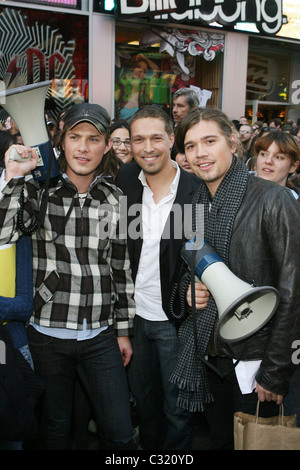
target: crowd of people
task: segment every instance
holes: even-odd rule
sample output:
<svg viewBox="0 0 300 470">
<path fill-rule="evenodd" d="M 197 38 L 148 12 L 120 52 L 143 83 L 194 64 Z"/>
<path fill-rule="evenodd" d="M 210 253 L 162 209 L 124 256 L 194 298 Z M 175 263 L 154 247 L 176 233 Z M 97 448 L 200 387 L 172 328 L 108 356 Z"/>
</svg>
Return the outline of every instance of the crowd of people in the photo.
<svg viewBox="0 0 300 470">
<path fill-rule="evenodd" d="M 187 87 L 174 93 L 172 118 L 160 106 L 148 105 L 136 109 L 130 120 L 112 119 L 102 106 L 88 103 L 76 104 L 61 113 L 56 123 L 46 115 L 46 123 L 61 173 L 46 185 L 30 176 L 37 163 L 37 154 L 19 142 L 8 129 L 0 131 L 1 152 L 0 195 L 1 321 L 0 340 L 10 338 L 18 355 L 15 366 L 23 359 L 36 380 L 34 390 L 30 390 L 32 423 L 15 422 L 15 433 L 5 434 L 5 421 L 0 428 L 0 450 L 29 448 L 47 450 L 83 448 L 90 420 L 94 422 L 101 450 L 188 450 L 192 448 L 194 414 L 201 411 L 209 425 L 211 450 L 234 449 L 233 416 L 235 410 L 255 414 L 257 400 L 261 401 L 260 413 L 265 417 L 278 415 L 278 407 L 283 401 L 286 413 L 296 413 L 300 427 L 300 370 L 292 360 L 294 342 L 300 339 L 300 262 L 298 258 L 300 221 L 299 188 L 297 181 L 300 157 L 299 130 L 294 123 L 250 123 L 246 117 L 231 121 L 219 108 L 200 108 L 197 94 Z M 200 278 L 195 279 L 193 267 L 185 262 L 181 254 L 190 235 L 199 233 L 235 275 L 252 286 L 273 286 L 281 296 L 273 318 L 248 337 L 232 345 L 217 335 L 218 313 L 215 299 Z M 25 226 L 31 226 L 40 212 L 44 199 L 46 203 L 42 221 L 29 237 L 19 222 L 21 200 Z M 9 158 L 14 146 L 24 161 L 20 162 Z M 81 431 L 74 441 L 74 422 Z M 203 211 L 199 226 L 200 206 Z"/>
</svg>

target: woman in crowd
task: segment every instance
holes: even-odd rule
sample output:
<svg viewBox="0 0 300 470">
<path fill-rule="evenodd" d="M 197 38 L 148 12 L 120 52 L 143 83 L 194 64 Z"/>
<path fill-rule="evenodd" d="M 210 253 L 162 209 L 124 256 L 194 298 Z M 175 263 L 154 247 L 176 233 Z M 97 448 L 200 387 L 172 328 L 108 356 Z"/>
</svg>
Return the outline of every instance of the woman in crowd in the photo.
<svg viewBox="0 0 300 470">
<path fill-rule="evenodd" d="M 258 139 L 255 144 L 255 151 L 257 156 L 256 161 L 256 166 L 257 176 L 277 183 L 282 186 L 289 187 L 295 197 L 300 203 L 300 191 L 289 179 L 291 175 L 295 173 L 299 165 L 300 155 L 300 147 L 298 142 L 295 137 L 287 133 L 280 131 L 273 131 Z M 289 392 L 284 399 L 284 406 L 285 414 L 289 415 L 293 414 L 297 414 L 297 426 L 300 427 L 300 401 L 299 397 L 300 377 L 300 366 L 298 365 L 290 381 Z"/>
<path fill-rule="evenodd" d="M 158 65 L 146 56 L 142 54 L 139 54 L 129 62 L 129 66 L 122 69 L 116 82 L 115 97 L 117 104 L 117 115 L 119 119 L 125 119 L 129 122 L 133 114 L 142 106 L 150 103 L 150 85 L 153 74 L 157 75 L 159 71 Z"/>
<path fill-rule="evenodd" d="M 123 163 L 127 163 L 131 161 L 133 157 L 129 132 L 129 124 L 124 120 L 118 120 L 113 122 L 110 128 L 110 137 L 112 140 L 112 146 L 114 151 L 116 155 Z"/>
<path fill-rule="evenodd" d="M 300 159 L 300 148 L 299 144 L 294 137 L 287 133 L 280 131 L 273 131 L 275 132 L 270 132 L 256 140 L 254 147 L 254 152 L 256 156 L 256 168 L 257 176 L 290 188 L 297 200 L 299 196 L 297 188 L 289 182 L 289 177 L 297 170 Z"/>
</svg>

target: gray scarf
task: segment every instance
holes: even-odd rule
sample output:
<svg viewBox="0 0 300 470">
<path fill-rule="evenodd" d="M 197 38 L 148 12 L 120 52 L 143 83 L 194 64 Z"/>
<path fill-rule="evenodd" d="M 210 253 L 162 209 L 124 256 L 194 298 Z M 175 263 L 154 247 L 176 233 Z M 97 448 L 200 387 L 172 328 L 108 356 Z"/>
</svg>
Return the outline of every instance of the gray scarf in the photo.
<svg viewBox="0 0 300 470">
<path fill-rule="evenodd" d="M 206 309 L 197 311 L 196 320 L 196 328 L 199 333 L 196 346 L 194 334 L 193 315 L 189 315 L 180 326 L 178 331 L 179 341 L 179 350 L 178 361 L 170 380 L 179 386 L 178 406 L 193 412 L 198 411 L 203 411 L 205 403 L 214 401 L 209 389 L 205 364 L 198 357 L 198 353 L 204 358 L 217 317 L 217 309 L 214 299 L 210 296 Z M 208 189 L 204 182 L 200 180 L 200 187 L 193 201 L 193 226 L 195 222 L 195 210 L 196 204 L 204 204 L 204 236 L 209 245 L 220 255 L 224 262 L 228 264 L 229 249 L 233 224 L 247 188 L 249 173 L 243 164 L 234 156 L 232 164 L 217 190 L 211 202 Z M 186 287 L 191 279 L 191 274 L 185 285 Z"/>
</svg>

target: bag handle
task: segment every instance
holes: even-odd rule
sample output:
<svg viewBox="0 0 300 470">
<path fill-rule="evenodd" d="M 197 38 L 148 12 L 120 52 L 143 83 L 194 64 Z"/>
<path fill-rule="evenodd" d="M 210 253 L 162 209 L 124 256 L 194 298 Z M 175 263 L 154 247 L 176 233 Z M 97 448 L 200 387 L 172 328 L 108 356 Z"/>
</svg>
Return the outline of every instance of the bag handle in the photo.
<svg viewBox="0 0 300 470">
<path fill-rule="evenodd" d="M 279 406 L 279 409 L 278 422 L 280 425 L 280 417 L 281 419 L 281 424 L 284 425 L 284 410 L 282 402 Z M 256 420 L 256 424 L 258 423 L 259 413 L 259 408 L 260 400 L 258 400 L 256 410 L 256 414 L 255 416 Z"/>
</svg>

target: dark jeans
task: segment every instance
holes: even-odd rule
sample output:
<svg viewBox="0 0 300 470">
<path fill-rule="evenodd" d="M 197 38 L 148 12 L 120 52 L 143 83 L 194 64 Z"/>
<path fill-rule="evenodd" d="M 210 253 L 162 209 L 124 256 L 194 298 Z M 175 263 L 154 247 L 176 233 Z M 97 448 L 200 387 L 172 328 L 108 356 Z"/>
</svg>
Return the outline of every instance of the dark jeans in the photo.
<svg viewBox="0 0 300 470">
<path fill-rule="evenodd" d="M 42 447 L 49 449 L 71 449 L 70 431 L 71 427 L 75 379 L 79 375 L 91 401 L 103 448 L 108 449 L 133 449 L 133 430 L 131 420 L 130 400 L 126 374 L 114 330 L 111 326 L 93 339 L 81 341 L 54 338 L 37 332 L 32 326 L 28 330 L 30 348 L 32 353 L 35 370 L 45 381 L 45 392 L 42 405 L 41 427 Z"/>
<path fill-rule="evenodd" d="M 128 368 L 128 377 L 131 390 L 136 400 L 136 408 L 139 425 L 140 443 L 143 449 L 150 450 L 190 450 L 191 428 L 191 414 L 177 406 L 178 388 L 169 380 L 176 364 L 178 351 L 178 341 L 176 329 L 170 321 L 147 321 L 136 315 L 135 319 L 134 336 L 132 340 L 133 356 Z"/>
<path fill-rule="evenodd" d="M 289 392 L 285 397 L 283 402 L 285 415 L 287 416 L 295 414 L 297 415 L 297 427 L 300 427 L 300 365 L 297 365 L 294 373 L 290 381 L 289 386 Z"/>
<path fill-rule="evenodd" d="M 208 378 L 210 389 L 214 398 L 214 402 L 206 406 L 204 411 L 211 433 L 211 440 L 212 450 L 233 450 L 234 444 L 233 416 L 235 412 L 240 411 L 246 413 L 255 415 L 258 400 L 256 392 L 248 394 L 241 393 L 234 371 L 224 378 L 220 378 L 218 374 L 211 370 L 207 367 Z M 269 417 L 279 415 L 279 406 L 274 402 L 262 402 L 259 408 L 259 416 L 264 417 Z M 225 373 L 232 370 L 233 364 L 231 359 L 223 358 L 209 358 L 209 360 L 220 372 Z"/>
</svg>

